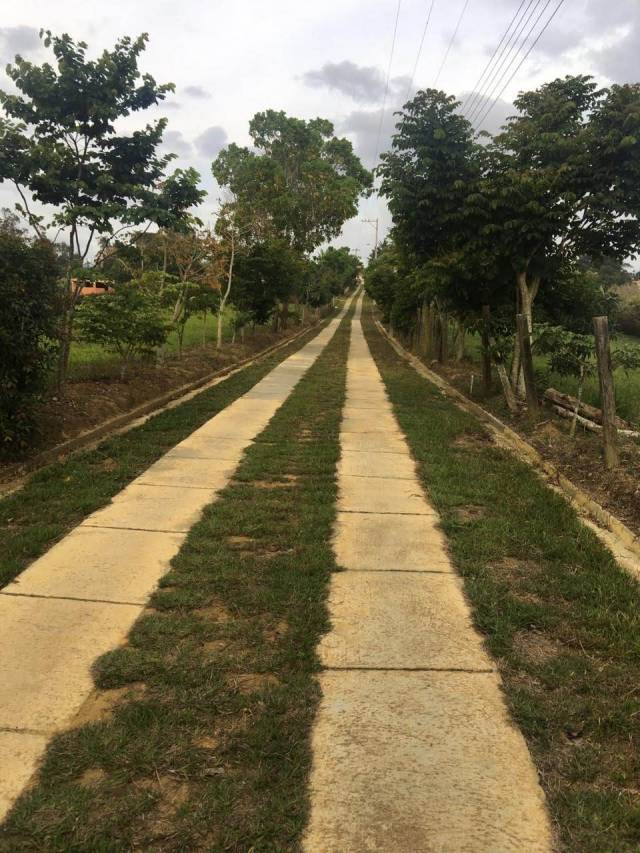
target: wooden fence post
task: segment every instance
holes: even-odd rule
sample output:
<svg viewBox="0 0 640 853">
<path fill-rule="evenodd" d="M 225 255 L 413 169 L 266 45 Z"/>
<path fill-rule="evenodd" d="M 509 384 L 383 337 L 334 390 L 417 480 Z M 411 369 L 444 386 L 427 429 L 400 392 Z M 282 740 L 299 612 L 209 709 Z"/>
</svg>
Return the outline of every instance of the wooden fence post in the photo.
<svg viewBox="0 0 640 853">
<path fill-rule="evenodd" d="M 608 318 L 603 316 L 593 318 L 595 341 L 601 397 L 601 405 L 603 417 L 603 446 L 606 469 L 612 469 L 618 466 L 619 462 L 618 437 L 616 422 L 616 411 L 614 386 L 609 338 Z"/>
<path fill-rule="evenodd" d="M 489 394 L 491 390 L 492 379 L 491 364 L 490 341 L 490 306 L 485 304 L 482 308 L 482 360 L 483 382 L 483 387 L 485 394 Z"/>
<path fill-rule="evenodd" d="M 517 314 L 517 328 L 523 373 L 524 377 L 527 403 L 529 411 L 532 416 L 536 416 L 539 412 L 539 403 L 535 383 L 535 378 L 531 346 L 531 333 L 527 318 L 524 314 Z"/>
</svg>

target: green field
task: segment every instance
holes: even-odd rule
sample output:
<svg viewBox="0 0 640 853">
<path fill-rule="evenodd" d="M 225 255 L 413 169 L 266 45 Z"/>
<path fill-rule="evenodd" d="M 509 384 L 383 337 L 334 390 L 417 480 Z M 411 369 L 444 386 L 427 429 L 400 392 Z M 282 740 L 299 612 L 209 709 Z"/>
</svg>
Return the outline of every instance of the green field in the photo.
<svg viewBox="0 0 640 853">
<path fill-rule="evenodd" d="M 117 356 L 100 345 L 74 341 L 71 347 L 69 373 L 70 379 L 94 378 L 119 372 L 119 360 Z M 216 315 L 207 314 L 205 325 L 202 315 L 195 315 L 189 318 L 185 327 L 183 342 L 183 349 L 201 346 L 204 340 L 208 346 L 216 342 Z M 232 336 L 232 322 L 234 313 L 232 308 L 228 308 L 223 315 L 223 341 L 230 341 Z M 178 351 L 178 333 L 174 330 L 170 333 L 166 346 L 167 355 L 176 355 Z M 170 315 L 167 311 L 167 323 L 170 319 Z"/>
<path fill-rule="evenodd" d="M 640 370 L 635 370 L 628 373 L 619 368 L 614 373 L 617 408 L 619 416 L 634 423 L 640 423 Z M 541 391 L 549 387 L 574 395 L 577 391 L 577 379 L 560 375 L 549 370 L 547 356 L 534 356 L 534 364 L 539 387 Z M 586 378 L 582 395 L 585 402 L 596 406 L 600 406 L 600 395 L 597 374 Z M 480 363 L 480 339 L 478 335 L 468 336 L 465 350 L 466 356 L 474 362 Z M 640 347 L 640 339 L 631 336 L 618 333 L 612 343 L 612 349 L 615 353 L 616 346 L 622 344 Z M 479 379 L 480 367 L 476 378 Z"/>
</svg>

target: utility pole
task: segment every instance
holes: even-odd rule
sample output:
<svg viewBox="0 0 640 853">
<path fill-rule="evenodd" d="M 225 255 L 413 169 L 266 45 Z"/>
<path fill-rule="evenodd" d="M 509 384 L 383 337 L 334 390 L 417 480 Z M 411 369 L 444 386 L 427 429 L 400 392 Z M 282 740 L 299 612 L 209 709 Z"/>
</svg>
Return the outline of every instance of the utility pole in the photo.
<svg viewBox="0 0 640 853">
<path fill-rule="evenodd" d="M 379 221 L 377 217 L 374 219 L 365 219 L 361 221 L 368 224 L 369 224 L 373 227 L 375 231 L 374 254 L 374 259 L 377 258 L 378 244 L 378 231 Z"/>
</svg>

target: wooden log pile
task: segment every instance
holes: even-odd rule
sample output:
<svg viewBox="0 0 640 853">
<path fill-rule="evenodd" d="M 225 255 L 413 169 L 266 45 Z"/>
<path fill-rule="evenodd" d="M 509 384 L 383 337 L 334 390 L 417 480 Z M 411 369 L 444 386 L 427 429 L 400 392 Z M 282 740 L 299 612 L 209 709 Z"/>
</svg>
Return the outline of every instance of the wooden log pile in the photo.
<svg viewBox="0 0 640 853">
<path fill-rule="evenodd" d="M 587 430 L 598 432 L 603 429 L 603 414 L 601 410 L 582 401 L 578 401 L 575 397 L 552 388 L 548 388 L 544 393 L 544 399 L 559 416 L 571 420 L 575 417 L 578 424 Z M 632 437 L 640 437 L 640 432 L 634 430 L 630 423 L 617 416 L 614 422 L 621 434 Z"/>
</svg>

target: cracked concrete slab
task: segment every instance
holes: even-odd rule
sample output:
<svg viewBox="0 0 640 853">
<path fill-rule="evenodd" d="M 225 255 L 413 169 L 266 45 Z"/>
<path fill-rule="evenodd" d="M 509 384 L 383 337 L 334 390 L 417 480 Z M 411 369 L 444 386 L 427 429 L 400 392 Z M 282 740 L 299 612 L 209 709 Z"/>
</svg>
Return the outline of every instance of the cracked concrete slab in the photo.
<svg viewBox="0 0 640 853">
<path fill-rule="evenodd" d="M 406 455 L 406 445 L 404 441 L 396 435 L 389 435 L 385 433 L 373 432 L 343 432 L 341 435 L 341 445 L 342 449 L 354 451 L 380 452 L 395 453 Z"/>
<path fill-rule="evenodd" d="M 230 460 L 180 458 L 174 455 L 166 455 L 147 469 L 136 481 L 140 485 L 178 486 L 219 489 L 230 477 L 238 464 Z"/>
<path fill-rule="evenodd" d="M 446 540 L 436 525 L 433 516 L 358 514 L 339 513 L 335 526 L 334 547 L 337 562 L 340 566 L 362 571 L 402 571 L 407 572 L 436 571 L 453 572 L 446 548 Z"/>
<path fill-rule="evenodd" d="M 165 454 L 164 459 L 180 458 L 185 459 L 209 459 L 230 462 L 236 462 L 252 442 L 244 438 L 225 436 L 227 437 L 213 437 L 200 434 L 196 431 Z"/>
<path fill-rule="evenodd" d="M 382 454 L 364 451 L 349 451 L 341 448 L 341 457 L 338 464 L 338 479 L 348 476 L 358 476 L 372 478 L 389 478 L 415 480 L 415 465 L 412 459 L 402 454 Z M 376 484 L 372 484 L 372 488 L 376 488 Z"/>
<path fill-rule="evenodd" d="M 139 529 L 163 532 L 186 532 L 199 520 L 203 508 L 212 501 L 216 493 L 215 487 L 197 488 L 167 486 L 141 485 L 134 481 L 117 495 L 109 505 L 93 513 L 82 523 L 82 527 L 102 527 Z M 220 474 L 219 489 L 228 483 L 228 477 Z"/>
<path fill-rule="evenodd" d="M 421 489 L 417 487 L 415 473 L 413 479 L 404 479 L 388 478 L 382 483 L 374 484 L 367 478 L 350 476 L 343 473 L 339 481 L 338 511 L 427 515 L 436 517 L 434 509 L 425 502 Z"/>
</svg>

